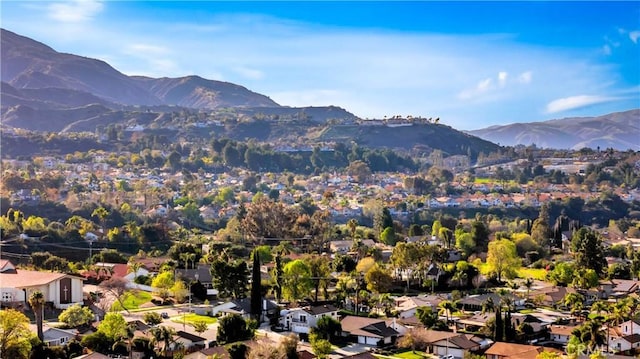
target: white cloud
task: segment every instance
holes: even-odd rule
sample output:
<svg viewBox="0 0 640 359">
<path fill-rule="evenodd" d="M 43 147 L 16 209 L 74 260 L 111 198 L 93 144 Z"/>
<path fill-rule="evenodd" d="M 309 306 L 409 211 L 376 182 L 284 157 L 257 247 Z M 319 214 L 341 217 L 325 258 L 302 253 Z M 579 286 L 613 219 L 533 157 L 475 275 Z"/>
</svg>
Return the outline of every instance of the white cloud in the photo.
<svg viewBox="0 0 640 359">
<path fill-rule="evenodd" d="M 170 52 L 168 48 L 161 46 L 154 45 L 148 44 L 139 43 L 135 44 L 132 44 L 127 47 L 126 53 L 134 55 L 141 53 L 158 55 L 162 55 L 166 54 Z"/>
<path fill-rule="evenodd" d="M 522 83 L 523 84 L 527 84 L 531 83 L 532 79 L 532 73 L 531 71 L 527 71 L 522 73 L 518 76 L 518 82 Z"/>
<path fill-rule="evenodd" d="M 242 66 L 238 66 L 238 67 L 233 68 L 233 71 L 242 76 L 248 79 L 256 80 L 260 80 L 264 78 L 264 73 L 260 70 L 252 68 Z"/>
<path fill-rule="evenodd" d="M 52 3 L 48 5 L 48 16 L 53 19 L 61 22 L 70 23 L 74 23 L 83 22 L 89 20 L 102 11 L 104 7 L 102 2 L 98 0 L 72 0 L 74 1 L 58 2 Z"/>
<path fill-rule="evenodd" d="M 606 44 L 605 44 L 602 49 L 603 54 L 608 56 L 612 54 L 612 50 L 610 45 Z"/>
<path fill-rule="evenodd" d="M 639 37 L 640 39 L 640 31 L 633 31 L 629 32 L 629 37 L 633 43 L 634 42 L 636 45 L 638 42 Z"/>
<path fill-rule="evenodd" d="M 504 87 L 506 84 L 508 76 L 508 73 L 504 71 L 502 71 L 498 73 L 498 80 L 500 87 Z"/>
<path fill-rule="evenodd" d="M 552 101 L 547 104 L 546 108 L 546 112 L 550 114 L 555 113 L 581 108 L 597 104 L 613 101 L 619 98 L 605 96 L 595 95 L 578 95 L 557 99 Z"/>
</svg>

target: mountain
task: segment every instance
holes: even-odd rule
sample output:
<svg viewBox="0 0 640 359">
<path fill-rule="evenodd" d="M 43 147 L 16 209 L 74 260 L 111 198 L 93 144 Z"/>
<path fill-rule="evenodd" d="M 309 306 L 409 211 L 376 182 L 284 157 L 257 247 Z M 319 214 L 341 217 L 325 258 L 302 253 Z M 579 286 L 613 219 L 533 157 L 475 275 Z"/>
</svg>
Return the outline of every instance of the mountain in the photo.
<svg viewBox="0 0 640 359">
<path fill-rule="evenodd" d="M 220 81 L 208 80 L 195 76 L 156 79 L 136 76 L 128 76 L 118 71 L 103 61 L 70 54 L 60 53 L 41 43 L 1 28 L 1 71 L 2 81 L 17 89 L 55 89 L 59 91 L 70 90 L 89 94 L 111 103 L 123 105 L 147 106 L 166 105 L 203 109 L 212 109 L 222 107 L 257 107 L 266 106 L 275 107 L 280 106 L 264 95 L 258 94 L 238 85 Z M 75 105 L 88 105 L 94 102 L 86 102 Z M 96 101 L 88 98 L 87 101 Z"/>
<path fill-rule="evenodd" d="M 421 155 L 433 149 L 438 149 L 449 155 L 487 153 L 497 151 L 499 146 L 440 124 L 430 123 L 416 123 L 409 126 L 376 126 L 359 123 L 359 117 L 337 106 L 289 107 L 280 105 L 268 97 L 236 84 L 206 79 L 198 76 L 152 78 L 140 76 L 127 76 L 103 61 L 59 52 L 44 44 L 0 28 L 1 75 L 0 96 L 2 126 L 45 132 L 97 132 L 104 136 L 107 127 L 120 131 L 119 138 L 138 138 L 149 134 L 165 136 L 169 138 L 197 138 L 210 139 L 212 135 L 242 140 L 254 139 L 285 147 L 292 145 L 306 148 L 315 143 L 339 142 L 346 143 L 353 141 L 364 146 L 414 150 Z"/>
<path fill-rule="evenodd" d="M 493 126 L 478 130 L 466 131 L 470 134 L 501 145 L 529 145 L 534 144 L 539 147 L 566 149 L 580 149 L 585 147 L 596 148 L 612 148 L 620 150 L 640 150 L 640 108 L 628 111 L 613 113 L 595 117 L 577 117 L 551 120 L 542 122 L 524 123 L 517 123 L 500 126 Z"/>
</svg>

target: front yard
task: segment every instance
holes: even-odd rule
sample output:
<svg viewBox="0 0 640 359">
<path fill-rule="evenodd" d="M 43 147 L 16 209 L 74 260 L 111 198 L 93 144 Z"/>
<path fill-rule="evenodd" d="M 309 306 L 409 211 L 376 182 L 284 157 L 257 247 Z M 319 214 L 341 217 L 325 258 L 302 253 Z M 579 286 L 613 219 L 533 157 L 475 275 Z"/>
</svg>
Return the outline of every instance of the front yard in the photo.
<svg viewBox="0 0 640 359">
<path fill-rule="evenodd" d="M 192 324 L 196 322 L 204 322 L 208 325 L 217 323 L 217 318 L 215 318 L 208 316 L 195 314 L 191 313 L 191 314 L 182 315 L 173 317 L 171 319 L 172 322 L 183 324 Z"/>
<path fill-rule="evenodd" d="M 150 302 L 152 298 L 151 294 L 147 292 L 136 290 L 138 291 L 131 291 L 124 294 L 122 300 L 124 307 L 129 310 L 137 309 L 143 304 Z M 112 310 L 119 311 L 123 310 L 121 304 L 117 301 L 112 304 Z"/>
</svg>

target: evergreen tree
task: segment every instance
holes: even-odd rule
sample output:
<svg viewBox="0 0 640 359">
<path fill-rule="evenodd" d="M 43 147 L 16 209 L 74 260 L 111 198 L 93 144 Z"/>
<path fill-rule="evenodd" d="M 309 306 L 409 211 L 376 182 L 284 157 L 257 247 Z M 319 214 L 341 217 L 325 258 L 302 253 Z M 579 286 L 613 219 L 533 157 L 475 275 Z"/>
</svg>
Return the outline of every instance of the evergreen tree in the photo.
<svg viewBox="0 0 640 359">
<path fill-rule="evenodd" d="M 259 322 L 261 321 L 262 313 L 262 308 L 261 304 L 262 298 L 261 280 L 260 263 L 260 256 L 257 250 L 254 250 L 253 257 L 252 279 L 251 286 L 251 314 L 254 319 Z"/>
<path fill-rule="evenodd" d="M 501 311 L 501 309 L 499 306 L 496 308 L 495 317 L 494 340 L 495 342 L 503 341 L 504 335 L 504 326 L 503 319 Z"/>
<path fill-rule="evenodd" d="M 607 267 L 604 248 L 602 240 L 596 232 L 588 228 L 584 227 L 574 233 L 571 243 L 571 247 L 572 251 L 575 255 L 576 264 L 578 268 L 593 269 L 598 275 L 602 275 Z"/>
</svg>

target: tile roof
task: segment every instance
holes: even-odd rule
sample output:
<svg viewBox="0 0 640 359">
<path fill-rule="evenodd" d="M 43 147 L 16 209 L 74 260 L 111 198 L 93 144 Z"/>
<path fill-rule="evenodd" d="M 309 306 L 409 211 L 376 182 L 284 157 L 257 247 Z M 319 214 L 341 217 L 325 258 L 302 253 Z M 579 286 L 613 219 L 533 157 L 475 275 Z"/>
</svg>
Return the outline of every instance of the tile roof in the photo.
<svg viewBox="0 0 640 359">
<path fill-rule="evenodd" d="M 21 270 L 16 270 L 15 273 L 11 272 L 0 273 L 0 282 L 4 288 L 21 288 L 37 286 L 48 284 L 56 280 L 66 277 L 78 278 L 79 279 L 84 280 L 83 278 L 69 275 L 64 273 L 48 272 Z"/>
<path fill-rule="evenodd" d="M 495 342 L 485 353 L 485 355 L 493 355 L 501 357 L 514 358 L 527 358 L 532 354 L 532 359 L 536 357 L 543 349 L 543 347 L 534 346 L 530 345 L 509 343 L 501 342 Z"/>
</svg>

